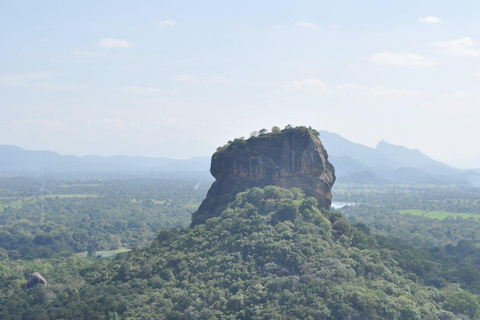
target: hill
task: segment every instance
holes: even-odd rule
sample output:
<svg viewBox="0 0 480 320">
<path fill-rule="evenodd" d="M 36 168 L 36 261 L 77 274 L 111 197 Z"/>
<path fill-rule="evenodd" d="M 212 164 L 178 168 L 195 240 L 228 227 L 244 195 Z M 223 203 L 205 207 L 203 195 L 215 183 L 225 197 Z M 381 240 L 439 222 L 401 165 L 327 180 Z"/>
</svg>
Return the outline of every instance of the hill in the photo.
<svg viewBox="0 0 480 320">
<path fill-rule="evenodd" d="M 314 130 L 306 128 L 289 128 L 281 134 L 253 138 L 251 148 L 246 154 L 248 143 L 240 140 L 219 149 L 228 160 L 223 162 L 227 170 L 216 181 L 237 179 L 257 166 L 258 154 L 253 147 L 259 143 L 266 154 L 277 154 L 266 167 L 280 169 L 262 178 L 249 180 L 249 189 L 235 193 L 236 188 L 226 190 L 234 196 L 225 203 L 210 203 L 204 221 L 183 229 L 164 229 L 159 232 L 151 246 L 120 254 L 111 259 L 83 260 L 79 257 L 44 261 L 34 260 L 23 265 L 21 261 L 0 261 L 0 319 L 169 319 L 298 319 L 411 320 L 430 319 L 435 320 L 474 319 L 479 314 L 480 306 L 474 294 L 480 293 L 480 267 L 475 262 L 480 252 L 471 242 L 464 242 L 442 248 L 425 249 L 410 247 L 398 239 L 370 235 L 369 228 L 361 224 L 351 225 L 339 211 L 329 210 L 318 201 L 325 199 L 325 194 L 315 192 L 299 177 L 303 167 L 308 173 L 320 170 L 333 174 L 333 169 Z M 22 277 L 28 276 L 38 271 L 49 283 L 26 288 Z M 288 188 L 267 185 L 265 179 L 274 184 L 283 179 Z M 288 166 L 280 166 L 282 161 L 293 166 L 292 174 L 282 175 Z M 251 160 L 254 166 L 244 166 Z M 318 176 L 312 185 L 322 180 Z M 229 170 L 231 163 L 237 170 Z"/>
<path fill-rule="evenodd" d="M 477 248 L 463 245 L 448 251 L 436 249 L 436 256 L 427 251 L 400 244 L 399 240 L 371 236 L 365 225 L 352 226 L 335 210 L 318 210 L 315 198 L 304 196 L 300 189 L 290 189 L 268 186 L 262 189 L 254 188 L 238 194 L 226 207 L 220 215 L 192 228 L 162 230 L 150 247 L 118 255 L 112 260 L 97 260 L 92 264 L 78 258 L 62 263 L 48 262 L 41 273 L 49 283 L 46 287 L 38 286 L 25 290 L 17 274 L 20 269 L 12 263 L 2 269 L 3 275 L 0 279 L 0 318 L 5 319 L 248 319 L 363 319 L 436 320 L 473 319 L 480 306 L 471 292 L 449 285 L 468 275 L 464 270 L 466 264 L 455 265 L 459 252 L 477 255 Z M 37 260 L 23 271 L 27 275 L 42 264 Z M 480 272 L 470 264 L 470 272 Z"/>
<path fill-rule="evenodd" d="M 365 165 L 376 168 L 379 170 L 391 170 L 405 167 L 422 168 L 434 165 L 447 168 L 451 167 L 428 157 L 417 149 L 409 149 L 405 147 L 390 144 L 383 140 L 378 143 L 375 149 L 356 143 L 350 141 L 335 133 L 331 133 L 325 130 L 319 130 L 320 138 L 330 154 L 336 157 L 348 156 Z"/>
<path fill-rule="evenodd" d="M 430 158 L 418 150 L 390 144 L 383 140 L 378 143 L 375 149 L 350 141 L 335 133 L 322 130 L 319 133 L 323 144 L 329 151 L 330 162 L 336 167 L 336 175 L 340 183 L 369 184 L 416 184 L 459 185 L 480 186 L 480 172 L 473 170 L 461 170 Z M 95 173 L 102 174 L 131 173 L 138 174 L 207 171 L 211 160 L 207 157 L 199 157 L 186 160 L 127 156 L 114 156 L 110 157 L 62 155 L 49 151 L 31 151 L 12 146 L 2 145 L 0 149 L 0 174 L 6 175 L 19 174 L 82 174 Z"/>
<path fill-rule="evenodd" d="M 0 145 L 0 174 L 45 174 L 68 173 L 120 173 L 170 172 L 193 171 L 204 171 L 208 168 L 209 158 L 201 158 L 199 157 L 186 160 L 181 160 L 165 158 L 157 158 L 126 156 L 110 156 L 112 157 L 89 156 L 61 155 L 51 151 L 35 151 L 27 150 L 14 146 Z"/>
<path fill-rule="evenodd" d="M 383 140 L 378 143 L 375 149 L 350 141 L 335 133 L 320 130 L 320 137 L 330 156 L 331 162 L 335 165 L 339 181 L 345 183 L 370 184 L 378 182 L 406 184 L 453 184 L 476 185 L 480 180 L 480 175 L 473 171 L 458 169 L 430 158 L 417 149 L 409 149 L 405 147 L 390 144 Z"/>
<path fill-rule="evenodd" d="M 306 195 L 314 197 L 317 201 L 320 208 L 330 209 L 332 197 L 331 189 L 335 181 L 335 169 L 328 160 L 328 155 L 318 137 L 318 132 L 310 128 L 302 127 L 291 128 L 287 127 L 283 130 L 252 136 L 248 139 L 236 139 L 221 147 L 212 155 L 211 173 L 216 179 L 208 192 L 207 196 L 198 209 L 192 216 L 192 226 L 201 223 L 221 212 L 225 204 L 234 199 L 237 193 L 252 187 L 263 187 L 271 185 L 289 188 L 294 187 L 300 187 Z"/>
</svg>

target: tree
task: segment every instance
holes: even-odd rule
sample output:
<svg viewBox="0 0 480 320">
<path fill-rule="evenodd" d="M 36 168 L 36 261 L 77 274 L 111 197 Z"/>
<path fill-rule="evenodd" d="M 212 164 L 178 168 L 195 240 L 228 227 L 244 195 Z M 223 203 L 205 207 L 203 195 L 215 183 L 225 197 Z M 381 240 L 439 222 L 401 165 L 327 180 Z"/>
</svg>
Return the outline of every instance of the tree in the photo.
<svg viewBox="0 0 480 320">
<path fill-rule="evenodd" d="M 93 240 L 91 241 L 90 241 L 87 247 L 87 255 L 88 257 L 92 257 L 95 252 L 98 251 L 99 247 L 97 242 Z"/>
<path fill-rule="evenodd" d="M 333 223 L 333 229 L 339 233 L 339 235 L 348 234 L 350 230 L 350 225 L 346 219 L 342 217 L 338 219 Z"/>
<path fill-rule="evenodd" d="M 288 200 L 284 200 L 279 206 L 276 213 L 274 214 L 272 218 L 272 222 L 275 224 L 279 222 L 283 222 L 287 220 L 293 221 L 295 218 L 298 212 L 298 208 L 293 201 L 294 200 L 289 199 Z"/>
<path fill-rule="evenodd" d="M 259 131 L 259 135 L 266 135 L 268 132 L 268 130 L 264 128 Z"/>
<path fill-rule="evenodd" d="M 258 137 L 259 133 L 258 131 L 254 131 L 250 134 L 250 138 Z"/>
<path fill-rule="evenodd" d="M 445 301 L 443 308 L 456 314 L 461 314 L 469 316 L 470 318 L 474 318 L 479 310 L 480 306 L 478 301 L 475 296 L 465 291 L 454 293 L 448 297 Z"/>
<path fill-rule="evenodd" d="M 273 126 L 271 130 L 272 133 L 278 133 L 282 130 L 277 126 Z"/>
</svg>

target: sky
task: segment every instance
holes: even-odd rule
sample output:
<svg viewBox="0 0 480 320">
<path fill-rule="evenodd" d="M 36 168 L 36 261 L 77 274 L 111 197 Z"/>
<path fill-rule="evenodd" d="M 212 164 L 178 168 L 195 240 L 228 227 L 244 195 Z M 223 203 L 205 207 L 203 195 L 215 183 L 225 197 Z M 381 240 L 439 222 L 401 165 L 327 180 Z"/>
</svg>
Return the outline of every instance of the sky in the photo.
<svg viewBox="0 0 480 320">
<path fill-rule="evenodd" d="M 391 143 L 419 149 L 432 158 L 449 163 L 472 159 L 480 155 L 480 2 L 476 1 L 235 1 L 68 1 L 12 1 L 0 0 L 0 143 L 36 150 L 50 150 L 65 154 L 129 155 L 180 158 L 210 155 L 217 147 L 236 137 L 247 136 L 253 131 L 274 126 L 304 125 L 337 133 L 350 140 L 373 147 L 382 139 Z"/>
</svg>

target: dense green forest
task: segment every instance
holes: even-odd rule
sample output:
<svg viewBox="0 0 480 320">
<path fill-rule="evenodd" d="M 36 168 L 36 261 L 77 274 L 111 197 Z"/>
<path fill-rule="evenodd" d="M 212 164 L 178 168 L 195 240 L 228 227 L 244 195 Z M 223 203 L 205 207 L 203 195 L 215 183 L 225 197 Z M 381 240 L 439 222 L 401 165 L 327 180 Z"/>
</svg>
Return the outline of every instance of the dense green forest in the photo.
<svg viewBox="0 0 480 320">
<path fill-rule="evenodd" d="M 339 185 L 335 191 L 335 199 L 356 204 L 341 209 L 352 223 L 363 223 L 369 226 L 372 233 L 387 236 L 394 236 L 414 246 L 436 246 L 455 245 L 462 240 L 468 240 L 478 245 L 480 241 L 479 231 L 480 227 L 480 188 L 466 188 L 458 186 L 401 186 L 395 185 L 382 187 L 376 186 L 363 186 Z"/>
<path fill-rule="evenodd" d="M 120 248 L 131 248 L 148 245 L 161 227 L 180 227 L 188 225 L 190 221 L 190 214 L 196 209 L 203 198 L 210 183 L 201 175 L 180 179 L 176 177 L 156 178 L 135 177 L 70 179 L 66 178 L 53 178 L 47 179 L 27 177 L 0 179 L 0 255 L 6 255 L 11 259 L 53 258 L 87 251 L 90 254 L 100 250 L 114 250 Z"/>
<path fill-rule="evenodd" d="M 332 192 L 334 195 L 334 201 L 341 201 L 382 206 L 392 210 L 413 209 L 420 209 L 432 211 L 439 210 L 451 212 L 453 213 L 458 212 L 480 214 L 480 188 L 467 187 L 463 186 L 453 185 L 444 186 L 440 185 L 364 185 L 336 184 Z"/>
<path fill-rule="evenodd" d="M 49 179 L 28 177 L 0 179 L 0 319 L 443 319 L 478 319 L 480 307 L 477 298 L 480 294 L 480 255 L 478 232 L 480 228 L 479 190 L 454 186 L 377 186 L 337 185 L 334 191 L 334 201 L 356 203 L 338 210 L 318 211 L 315 198 L 305 198 L 300 189 L 255 188 L 237 195 L 220 216 L 194 228 L 185 228 L 190 222 L 190 215 L 198 206 L 211 182 L 205 175 L 180 177 L 58 177 Z M 26 278 L 34 272 L 40 272 L 49 284 L 26 289 Z M 107 259 L 101 257 L 101 250 L 120 249 L 134 249 Z M 423 212 L 434 214 L 440 211 L 451 216 L 434 219 L 422 216 Z M 465 219 L 456 216 L 467 212 L 473 218 Z"/>
<path fill-rule="evenodd" d="M 350 224 L 339 210 L 318 211 L 315 198 L 304 198 L 300 189 L 256 188 L 239 194 L 220 216 L 194 228 L 162 228 L 151 245 L 109 258 L 85 258 L 75 255 L 33 260 L 15 259 L 4 256 L 0 263 L 0 319 L 309 319 L 474 319 L 478 317 L 479 306 L 476 295 L 480 293 L 480 251 L 473 240 L 456 242 L 454 235 L 441 246 L 413 246 L 407 237 L 405 242 L 394 237 L 382 235 L 367 222 Z M 25 278 L 34 271 L 39 271 L 49 283 L 25 290 Z M 361 215 L 348 212 L 354 208 L 365 208 L 366 203 L 345 209 L 351 218 L 359 220 Z M 412 217 L 399 213 L 397 219 Z"/>
</svg>

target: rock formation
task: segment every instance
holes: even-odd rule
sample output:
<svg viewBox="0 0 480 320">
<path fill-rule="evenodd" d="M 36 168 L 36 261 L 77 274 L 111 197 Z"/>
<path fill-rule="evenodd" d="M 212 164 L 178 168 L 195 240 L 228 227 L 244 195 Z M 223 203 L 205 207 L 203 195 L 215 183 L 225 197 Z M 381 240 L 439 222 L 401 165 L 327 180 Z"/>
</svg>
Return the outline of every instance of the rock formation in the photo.
<svg viewBox="0 0 480 320">
<path fill-rule="evenodd" d="M 43 278 L 39 272 L 35 272 L 31 274 L 27 280 L 26 287 L 28 289 L 37 285 L 38 284 L 47 284 L 47 281 Z"/>
<path fill-rule="evenodd" d="M 287 188 L 297 187 L 302 189 L 306 196 L 312 196 L 317 199 L 319 207 L 329 209 L 331 204 L 331 189 L 335 181 L 335 173 L 334 168 L 328 161 L 328 155 L 317 135 L 317 131 L 304 127 L 288 128 L 278 132 L 256 136 L 246 139 L 236 139 L 225 146 L 220 148 L 213 154 L 210 171 L 216 180 L 208 191 L 206 198 L 192 217 L 191 227 L 202 223 L 209 218 L 219 215 L 224 205 L 233 199 L 237 193 L 252 187 L 263 187 L 270 185 Z"/>
</svg>

